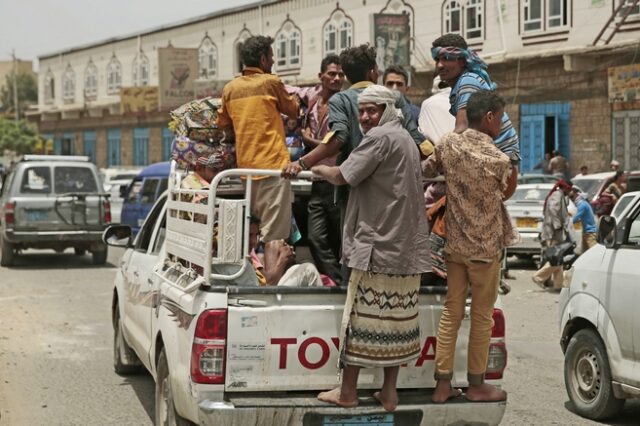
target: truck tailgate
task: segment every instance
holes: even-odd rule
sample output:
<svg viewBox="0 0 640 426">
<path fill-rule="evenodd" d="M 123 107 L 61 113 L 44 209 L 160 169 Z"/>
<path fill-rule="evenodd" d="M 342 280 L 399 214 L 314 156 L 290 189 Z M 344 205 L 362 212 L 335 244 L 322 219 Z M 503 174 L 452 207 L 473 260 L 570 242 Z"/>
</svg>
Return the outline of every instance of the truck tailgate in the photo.
<svg viewBox="0 0 640 426">
<path fill-rule="evenodd" d="M 346 290 L 338 288 L 285 288 L 244 289 L 229 294 L 228 309 L 228 326 L 225 387 L 227 392 L 284 391 L 320 390 L 334 387 L 338 382 L 338 337 Z M 420 319 L 422 350 L 418 359 L 401 368 L 398 383 L 398 388 L 429 388 L 435 385 L 433 377 L 437 326 L 442 311 L 443 289 L 422 288 L 420 298 Z M 466 383 L 466 352 L 469 321 L 466 314 L 460 333 L 456 355 L 454 381 L 459 385 Z M 382 385 L 383 369 L 363 369 L 360 374 L 359 388 L 378 388 Z"/>
</svg>

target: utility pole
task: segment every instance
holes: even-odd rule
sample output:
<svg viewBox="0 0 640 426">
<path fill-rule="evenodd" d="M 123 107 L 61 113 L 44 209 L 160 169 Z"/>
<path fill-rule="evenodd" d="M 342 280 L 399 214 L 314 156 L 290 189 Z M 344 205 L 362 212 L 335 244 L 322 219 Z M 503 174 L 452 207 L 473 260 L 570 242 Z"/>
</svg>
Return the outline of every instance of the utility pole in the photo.
<svg viewBox="0 0 640 426">
<path fill-rule="evenodd" d="M 15 54 L 15 49 L 12 50 L 13 68 L 13 87 L 14 103 L 15 119 L 17 122 L 20 118 L 19 114 L 18 99 L 17 70 L 18 72 L 17 62 Z"/>
</svg>

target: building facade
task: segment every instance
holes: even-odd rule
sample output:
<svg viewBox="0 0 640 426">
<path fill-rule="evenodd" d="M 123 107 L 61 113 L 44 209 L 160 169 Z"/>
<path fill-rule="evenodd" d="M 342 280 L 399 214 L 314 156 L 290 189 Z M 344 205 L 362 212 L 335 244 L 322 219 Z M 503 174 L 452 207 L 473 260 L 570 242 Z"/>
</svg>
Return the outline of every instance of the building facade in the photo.
<svg viewBox="0 0 640 426">
<path fill-rule="evenodd" d="M 198 68 L 194 83 L 197 96 L 218 95 L 224 84 L 242 71 L 238 48 L 248 36 L 262 34 L 274 37 L 275 71 L 287 84 L 314 85 L 322 57 L 351 46 L 367 43 L 377 46 L 379 67 L 395 62 L 411 69 L 411 99 L 418 103 L 428 96 L 435 66 L 430 54 L 431 41 L 448 32 L 460 33 L 490 65 L 490 73 L 508 104 L 508 111 L 521 137 L 522 169 L 529 172 L 547 151 L 557 150 L 567 157 L 574 171 L 584 164 L 592 171 L 603 170 L 614 157 L 627 169 L 640 169 L 639 135 L 640 105 L 636 100 L 638 75 L 635 66 L 640 58 L 640 0 L 345 0 L 268 0 L 227 10 L 143 32 L 40 56 L 38 111 L 30 116 L 46 139 L 52 139 L 55 153 L 88 154 L 99 166 L 140 165 L 168 159 L 171 135 L 167 129 L 168 111 L 165 107 L 133 112 L 122 108 L 122 88 L 159 86 L 160 74 L 158 52 L 167 46 L 197 49 Z M 625 96 L 611 97 L 612 87 L 621 86 Z"/>
</svg>

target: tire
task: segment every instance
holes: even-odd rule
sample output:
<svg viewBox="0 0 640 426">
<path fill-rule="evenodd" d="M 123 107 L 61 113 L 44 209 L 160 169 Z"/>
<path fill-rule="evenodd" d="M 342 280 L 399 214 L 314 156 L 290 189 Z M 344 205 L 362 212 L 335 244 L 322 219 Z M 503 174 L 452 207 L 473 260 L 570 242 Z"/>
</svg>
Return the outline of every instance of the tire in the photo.
<svg viewBox="0 0 640 426">
<path fill-rule="evenodd" d="M 107 259 L 108 251 L 107 247 L 105 245 L 105 248 L 99 251 L 96 251 L 92 252 L 92 263 L 95 265 L 103 265 L 105 264 Z"/>
<path fill-rule="evenodd" d="M 611 372 L 605 346 L 596 332 L 590 329 L 581 329 L 571 339 L 565 352 L 564 375 L 566 390 L 577 414 L 593 420 L 602 420 L 615 416 L 622 408 L 626 400 L 616 398 L 613 393 Z"/>
<path fill-rule="evenodd" d="M 86 249 L 82 248 L 74 248 L 75 255 L 78 256 L 84 256 L 86 253 Z"/>
<path fill-rule="evenodd" d="M 114 312 L 114 369 L 117 374 L 122 375 L 129 375 L 136 374 L 142 371 L 142 364 L 134 351 L 129 347 L 124 338 L 122 331 L 122 326 L 119 311 L 119 306 L 116 304 Z"/>
<path fill-rule="evenodd" d="M 176 412 L 173 399 L 169 372 L 165 350 L 163 348 L 160 353 L 156 370 L 157 372 L 155 394 L 155 426 L 184 426 L 194 424 L 183 418 Z"/>
<path fill-rule="evenodd" d="M 13 265 L 15 258 L 15 254 L 13 245 L 0 236 L 1 245 L 0 250 L 1 250 L 0 257 L 0 266 L 7 267 Z"/>
</svg>

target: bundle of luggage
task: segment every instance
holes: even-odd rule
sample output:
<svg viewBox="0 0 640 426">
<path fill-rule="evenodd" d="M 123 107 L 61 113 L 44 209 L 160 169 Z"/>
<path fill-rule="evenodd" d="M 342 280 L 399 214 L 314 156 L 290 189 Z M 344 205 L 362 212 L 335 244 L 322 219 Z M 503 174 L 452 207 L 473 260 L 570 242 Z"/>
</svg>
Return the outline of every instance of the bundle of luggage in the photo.
<svg viewBox="0 0 640 426">
<path fill-rule="evenodd" d="M 197 163 L 203 164 L 213 169 L 217 172 L 236 167 L 235 143 L 232 136 L 217 127 L 216 122 L 218 110 L 221 106 L 220 98 L 205 98 L 198 100 L 191 101 L 170 112 L 171 119 L 168 126 L 174 133 L 174 138 L 171 148 L 172 158 L 183 168 L 188 169 Z"/>
</svg>

